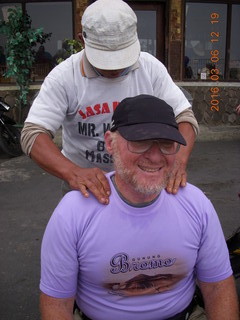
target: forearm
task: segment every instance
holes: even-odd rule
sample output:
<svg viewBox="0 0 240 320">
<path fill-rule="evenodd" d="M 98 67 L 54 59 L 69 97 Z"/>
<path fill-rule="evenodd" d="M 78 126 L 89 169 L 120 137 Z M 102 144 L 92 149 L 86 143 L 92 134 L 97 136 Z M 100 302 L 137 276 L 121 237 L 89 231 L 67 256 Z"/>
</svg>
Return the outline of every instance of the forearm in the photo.
<svg viewBox="0 0 240 320">
<path fill-rule="evenodd" d="M 191 124 L 187 122 L 182 122 L 178 124 L 179 128 L 179 130 L 185 139 L 187 144 L 186 146 L 181 145 L 180 149 L 176 155 L 175 164 L 166 188 L 167 192 L 175 194 L 178 192 L 179 187 L 185 187 L 187 182 L 187 176 L 186 169 L 189 158 L 193 148 L 196 136 L 195 132 Z"/>
<path fill-rule="evenodd" d="M 186 166 L 188 161 L 194 145 L 196 137 L 196 135 L 191 124 L 186 122 L 182 122 L 178 124 L 179 128 L 179 130 L 185 139 L 187 144 L 186 146 L 181 146 L 181 147 L 177 155 L 177 159 L 181 159 L 181 160 Z"/>
<path fill-rule="evenodd" d="M 47 134 L 42 133 L 37 136 L 31 150 L 30 155 L 33 160 L 42 168 L 46 171 L 55 176 L 68 182 L 71 189 L 76 190 L 80 190 L 85 197 L 89 197 L 89 191 L 91 191 L 99 201 L 104 204 L 109 204 L 110 187 L 107 179 L 104 174 L 102 170 L 98 168 L 81 168 L 65 157 Z"/>
<path fill-rule="evenodd" d="M 41 292 L 40 300 L 40 304 L 41 320 L 73 320 L 73 308 L 74 298 L 63 299 L 59 299 L 48 296 L 42 293 Z"/>
<path fill-rule="evenodd" d="M 62 179 L 67 181 L 70 179 L 69 176 L 77 167 L 77 166 L 63 155 L 59 149 L 48 135 L 41 133 L 37 137 L 31 149 L 30 155 L 33 160 L 42 168 L 46 171 L 55 176 Z"/>
<path fill-rule="evenodd" d="M 210 283 L 198 282 L 203 295 L 205 307 L 206 314 L 208 320 L 239 320 L 239 311 L 238 307 L 237 296 L 234 279 L 232 276 L 227 279 L 216 283 Z"/>
</svg>

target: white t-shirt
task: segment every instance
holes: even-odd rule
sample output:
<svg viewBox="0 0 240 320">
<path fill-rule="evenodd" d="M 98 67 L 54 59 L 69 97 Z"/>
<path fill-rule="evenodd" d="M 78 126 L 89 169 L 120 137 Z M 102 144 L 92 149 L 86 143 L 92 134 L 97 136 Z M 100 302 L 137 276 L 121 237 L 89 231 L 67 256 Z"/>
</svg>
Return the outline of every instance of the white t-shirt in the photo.
<svg viewBox="0 0 240 320">
<path fill-rule="evenodd" d="M 166 101 L 173 109 L 176 116 L 184 110 L 191 106 L 181 90 L 175 85 L 163 64 L 148 53 L 141 53 L 139 60 L 139 68 L 133 70 L 126 75 L 115 79 L 110 79 L 99 76 L 100 77 L 88 78 L 83 76 L 80 70 L 80 62 L 84 51 L 81 52 L 73 55 L 53 69 L 45 79 L 43 83 L 39 94 L 33 103 L 26 121 L 40 125 L 54 133 L 62 124 L 63 132 L 63 154 L 72 161 L 82 167 L 99 167 L 106 171 L 112 170 L 112 159 L 105 149 L 104 144 L 104 133 L 109 127 L 113 111 L 117 106 L 120 101 L 127 97 L 131 97 L 141 94 L 148 94 L 156 96 Z"/>
<path fill-rule="evenodd" d="M 158 198 L 150 205 L 138 208 L 125 203 L 118 194 L 109 177 L 113 174 L 109 172 L 108 177 L 112 192 L 109 205 L 102 205 L 91 195 L 88 199 L 84 198 L 79 191 L 71 191 L 63 198 L 50 219 L 43 238 L 41 257 L 41 279 L 40 288 L 45 294 L 58 298 L 67 298 L 75 296 L 80 309 L 90 318 L 96 320 L 156 320 L 167 319 L 185 309 L 191 301 L 194 293 L 196 279 L 206 282 L 214 282 L 224 280 L 232 274 L 227 247 L 217 215 L 211 203 L 199 189 L 190 184 L 178 191 L 177 195 L 172 195 L 163 190 Z"/>
</svg>

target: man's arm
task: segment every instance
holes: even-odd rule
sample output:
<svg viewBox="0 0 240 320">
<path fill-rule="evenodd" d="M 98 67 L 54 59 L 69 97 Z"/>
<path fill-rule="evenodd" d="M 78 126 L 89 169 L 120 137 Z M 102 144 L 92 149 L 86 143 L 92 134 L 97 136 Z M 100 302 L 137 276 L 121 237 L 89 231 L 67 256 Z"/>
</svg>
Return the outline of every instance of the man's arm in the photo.
<svg viewBox="0 0 240 320">
<path fill-rule="evenodd" d="M 102 170 L 98 168 L 82 168 L 78 166 L 72 162 L 63 155 L 59 149 L 52 140 L 51 137 L 44 133 L 40 133 L 35 140 L 31 149 L 30 154 L 31 158 L 42 168 L 51 174 L 56 176 L 68 182 L 71 188 L 75 190 L 80 190 L 82 194 L 86 197 L 90 196 L 89 195 L 88 191 L 92 192 L 99 202 L 107 205 L 109 201 L 110 187 L 106 178 Z"/>
<path fill-rule="evenodd" d="M 65 298 L 63 299 L 51 297 L 43 293 L 41 293 L 40 298 L 40 304 L 41 320 L 73 320 L 73 313 L 74 297 L 70 298 Z"/>
<path fill-rule="evenodd" d="M 184 187 L 186 186 L 187 178 L 186 167 L 195 142 L 196 135 L 191 123 L 185 122 L 181 122 L 177 125 L 179 126 L 179 130 L 185 139 L 187 143 L 186 147 L 181 145 L 181 146 L 176 156 L 175 165 L 170 178 L 166 189 L 170 193 L 176 194 L 179 188 L 180 187 Z"/>
<path fill-rule="evenodd" d="M 199 286 L 203 295 L 206 314 L 208 320 L 239 320 L 239 311 L 238 306 L 236 289 L 234 279 L 231 275 L 230 277 L 222 281 L 210 283 L 203 282 L 199 281 Z"/>
</svg>

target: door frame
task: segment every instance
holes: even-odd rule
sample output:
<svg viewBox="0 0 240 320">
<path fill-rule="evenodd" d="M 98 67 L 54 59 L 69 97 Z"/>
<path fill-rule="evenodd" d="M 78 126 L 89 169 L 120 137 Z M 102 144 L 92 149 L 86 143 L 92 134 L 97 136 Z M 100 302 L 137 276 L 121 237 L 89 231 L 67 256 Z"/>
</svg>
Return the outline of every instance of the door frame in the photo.
<svg viewBox="0 0 240 320">
<path fill-rule="evenodd" d="M 166 14 L 165 16 L 166 8 L 166 4 L 165 2 L 155 1 L 126 1 L 130 7 L 134 10 L 149 11 L 147 10 L 155 11 L 156 13 L 156 58 L 160 60 L 163 63 L 167 62 L 166 61 L 165 49 L 166 25 L 165 20 L 166 22 Z"/>
</svg>

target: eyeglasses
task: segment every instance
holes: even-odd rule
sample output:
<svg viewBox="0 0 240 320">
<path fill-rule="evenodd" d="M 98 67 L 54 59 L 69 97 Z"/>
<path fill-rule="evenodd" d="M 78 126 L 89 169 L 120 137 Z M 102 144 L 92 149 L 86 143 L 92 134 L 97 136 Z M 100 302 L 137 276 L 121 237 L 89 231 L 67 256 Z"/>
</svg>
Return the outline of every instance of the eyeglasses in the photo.
<svg viewBox="0 0 240 320">
<path fill-rule="evenodd" d="M 165 155 L 171 155 L 175 154 L 179 151 L 180 147 L 180 145 L 179 143 L 168 140 L 144 140 L 142 141 L 127 141 L 127 145 L 128 149 L 130 152 L 138 154 L 142 154 L 146 152 L 152 147 L 154 143 L 158 143 L 157 144 L 161 153 Z"/>
</svg>

